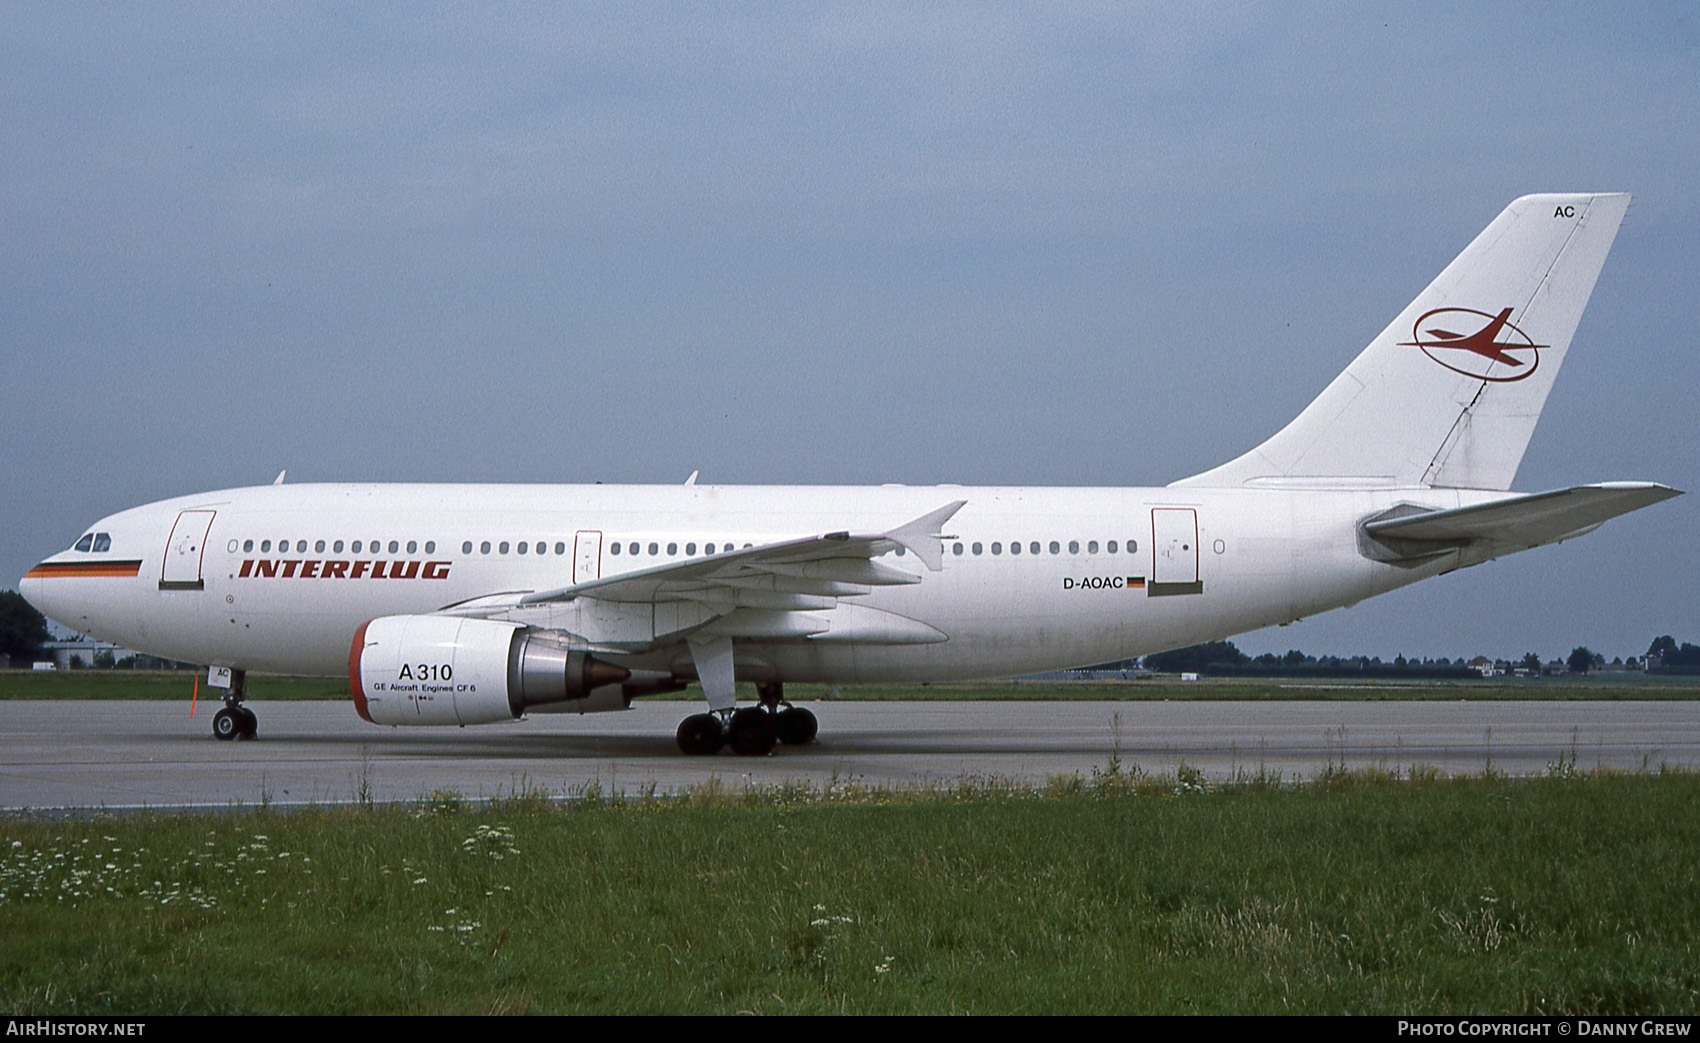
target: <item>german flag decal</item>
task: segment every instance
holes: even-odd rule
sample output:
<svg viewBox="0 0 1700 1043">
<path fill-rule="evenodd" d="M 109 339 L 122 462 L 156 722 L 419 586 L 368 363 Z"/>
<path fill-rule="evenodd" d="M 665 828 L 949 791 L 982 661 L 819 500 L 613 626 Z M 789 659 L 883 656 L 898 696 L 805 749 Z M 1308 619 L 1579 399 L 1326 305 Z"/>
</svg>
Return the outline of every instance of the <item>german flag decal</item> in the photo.
<svg viewBox="0 0 1700 1043">
<path fill-rule="evenodd" d="M 104 577 L 131 578 L 138 575 L 142 563 L 140 559 L 120 561 L 115 560 L 66 563 L 41 563 L 26 574 L 25 578 L 91 577 Z"/>
<path fill-rule="evenodd" d="M 1144 577 L 1130 577 L 1126 578 L 1127 587 L 1133 589 L 1143 588 L 1146 582 Z"/>
</svg>

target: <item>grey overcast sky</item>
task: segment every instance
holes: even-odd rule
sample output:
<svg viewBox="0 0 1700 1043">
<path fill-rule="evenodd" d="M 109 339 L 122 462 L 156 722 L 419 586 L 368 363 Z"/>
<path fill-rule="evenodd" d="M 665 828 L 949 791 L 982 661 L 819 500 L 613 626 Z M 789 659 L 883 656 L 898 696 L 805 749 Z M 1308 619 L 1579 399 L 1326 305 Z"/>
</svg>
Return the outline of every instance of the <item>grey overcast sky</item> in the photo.
<svg viewBox="0 0 1700 1043">
<path fill-rule="evenodd" d="M 623 5 L 0 4 L 1 586 L 115 509 L 196 490 L 289 480 L 681 481 L 694 468 L 710 483 L 1162 484 L 1235 456 L 1291 419 L 1511 198 L 1533 191 L 1629 190 L 1637 195 L 1517 479 L 1526 492 L 1603 479 L 1649 479 L 1700 491 L 1695 358 L 1700 251 L 1700 19 L 1693 4 L 1505 4 Z M 1610 656 L 1640 655 L 1657 633 L 1700 642 L 1698 494 L 1647 509 L 1576 542 L 1505 559 L 1238 643 L 1250 651 L 1556 657 L 1583 643 Z"/>
</svg>

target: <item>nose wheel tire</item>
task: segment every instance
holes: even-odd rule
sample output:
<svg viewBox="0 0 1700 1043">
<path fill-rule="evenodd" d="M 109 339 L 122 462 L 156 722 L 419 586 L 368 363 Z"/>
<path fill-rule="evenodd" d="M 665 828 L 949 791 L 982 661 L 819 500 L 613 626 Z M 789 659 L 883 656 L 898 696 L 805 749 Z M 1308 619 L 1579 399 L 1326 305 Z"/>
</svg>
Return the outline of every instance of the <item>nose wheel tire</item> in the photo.
<svg viewBox="0 0 1700 1043">
<path fill-rule="evenodd" d="M 232 708 L 227 707 L 220 710 L 215 714 L 212 725 L 212 731 L 215 738 L 224 741 L 236 739 L 242 731 L 243 723 L 241 719 Z"/>
<path fill-rule="evenodd" d="M 257 734 L 257 717 L 250 709 L 240 706 L 221 708 L 213 718 L 212 731 L 215 738 L 222 741 L 255 739 Z"/>
</svg>

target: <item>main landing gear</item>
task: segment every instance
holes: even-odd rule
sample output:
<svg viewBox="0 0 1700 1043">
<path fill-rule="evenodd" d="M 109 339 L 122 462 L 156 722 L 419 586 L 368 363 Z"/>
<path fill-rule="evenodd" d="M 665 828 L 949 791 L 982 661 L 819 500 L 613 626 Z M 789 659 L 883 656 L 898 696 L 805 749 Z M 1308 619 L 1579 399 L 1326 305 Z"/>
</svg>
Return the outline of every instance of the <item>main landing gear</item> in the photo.
<svg viewBox="0 0 1700 1043">
<path fill-rule="evenodd" d="M 214 715 L 212 726 L 212 731 L 215 738 L 222 741 L 255 739 L 257 734 L 257 716 L 243 705 L 246 696 L 245 671 L 231 670 L 231 684 L 224 697 L 225 706 Z"/>
<path fill-rule="evenodd" d="M 812 712 L 783 702 L 782 683 L 770 682 L 758 686 L 760 705 L 733 710 L 692 715 L 682 722 L 677 732 L 678 747 L 687 755 L 710 755 L 728 745 L 740 755 L 754 756 L 769 753 L 779 741 L 789 745 L 804 745 L 814 740 L 818 731 L 818 721 Z"/>
</svg>

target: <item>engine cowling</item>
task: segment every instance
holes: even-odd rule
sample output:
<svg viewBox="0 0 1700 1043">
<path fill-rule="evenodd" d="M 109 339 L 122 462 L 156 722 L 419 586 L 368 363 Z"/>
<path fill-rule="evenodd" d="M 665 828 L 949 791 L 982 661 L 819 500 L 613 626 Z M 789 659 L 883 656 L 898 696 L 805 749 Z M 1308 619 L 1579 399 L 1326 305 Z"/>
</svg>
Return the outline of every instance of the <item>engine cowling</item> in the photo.
<svg viewBox="0 0 1700 1043">
<path fill-rule="evenodd" d="M 620 687 L 631 671 L 596 659 L 581 649 L 572 649 L 557 636 L 510 622 L 441 616 L 385 616 L 362 625 L 355 633 L 350 650 L 349 671 L 352 698 L 361 717 L 375 724 L 464 725 L 515 719 L 532 707 L 564 712 L 591 712 L 626 709 L 630 701 Z"/>
</svg>

